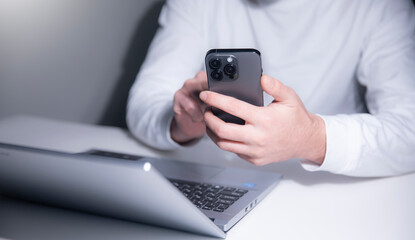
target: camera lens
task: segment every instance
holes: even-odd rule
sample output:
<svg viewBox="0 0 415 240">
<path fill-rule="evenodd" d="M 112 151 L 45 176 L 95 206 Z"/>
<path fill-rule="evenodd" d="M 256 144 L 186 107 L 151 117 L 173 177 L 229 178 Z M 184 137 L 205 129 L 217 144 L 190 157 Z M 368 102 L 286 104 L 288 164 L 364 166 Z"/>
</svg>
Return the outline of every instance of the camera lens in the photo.
<svg viewBox="0 0 415 240">
<path fill-rule="evenodd" d="M 211 59 L 209 62 L 209 66 L 214 69 L 216 69 L 220 68 L 221 64 L 221 60 L 218 58 L 213 58 L 215 59 Z"/>
<path fill-rule="evenodd" d="M 236 71 L 236 67 L 232 64 L 228 64 L 224 67 L 224 71 L 226 75 L 231 76 L 235 75 Z"/>
<path fill-rule="evenodd" d="M 219 81 L 222 80 L 223 76 L 223 73 L 219 70 L 213 70 L 215 71 L 211 72 L 211 77 L 214 79 Z"/>
</svg>

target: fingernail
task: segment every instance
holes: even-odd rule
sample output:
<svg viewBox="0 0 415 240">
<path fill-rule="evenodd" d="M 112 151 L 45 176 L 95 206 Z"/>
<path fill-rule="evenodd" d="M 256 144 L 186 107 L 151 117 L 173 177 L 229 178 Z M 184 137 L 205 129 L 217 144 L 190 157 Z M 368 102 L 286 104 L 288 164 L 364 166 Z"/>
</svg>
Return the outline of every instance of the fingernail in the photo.
<svg viewBox="0 0 415 240">
<path fill-rule="evenodd" d="M 203 101 L 205 101 L 207 98 L 207 94 L 203 91 L 199 94 L 199 98 Z"/>
</svg>

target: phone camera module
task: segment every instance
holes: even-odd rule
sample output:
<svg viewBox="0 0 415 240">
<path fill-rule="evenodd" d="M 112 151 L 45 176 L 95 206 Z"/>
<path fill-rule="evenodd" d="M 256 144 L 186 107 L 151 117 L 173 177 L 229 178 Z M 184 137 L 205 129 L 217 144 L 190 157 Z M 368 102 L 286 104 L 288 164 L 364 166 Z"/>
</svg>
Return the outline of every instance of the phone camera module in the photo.
<svg viewBox="0 0 415 240">
<path fill-rule="evenodd" d="M 231 78 L 233 78 L 236 73 L 236 66 L 233 64 L 227 64 L 226 66 L 225 64 L 224 70 L 225 74 Z"/>
<path fill-rule="evenodd" d="M 219 70 L 215 70 L 211 72 L 211 75 L 212 79 L 219 81 L 222 80 L 223 76 L 223 73 Z"/>
<path fill-rule="evenodd" d="M 213 58 L 215 59 L 211 59 L 209 62 L 209 66 L 213 69 L 219 69 L 221 66 L 221 60 L 218 58 Z"/>
</svg>

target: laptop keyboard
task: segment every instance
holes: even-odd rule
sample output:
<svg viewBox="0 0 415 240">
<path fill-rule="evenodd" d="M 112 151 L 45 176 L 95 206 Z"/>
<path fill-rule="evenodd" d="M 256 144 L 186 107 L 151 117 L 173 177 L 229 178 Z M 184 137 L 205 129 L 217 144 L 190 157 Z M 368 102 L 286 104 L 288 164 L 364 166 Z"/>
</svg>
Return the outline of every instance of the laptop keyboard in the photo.
<svg viewBox="0 0 415 240">
<path fill-rule="evenodd" d="M 193 202 L 196 207 L 206 210 L 210 210 L 218 212 L 224 212 L 227 208 L 233 204 L 245 194 L 249 191 L 247 190 L 241 189 L 212 184 L 191 182 L 180 180 L 169 179 L 189 200 Z"/>
</svg>

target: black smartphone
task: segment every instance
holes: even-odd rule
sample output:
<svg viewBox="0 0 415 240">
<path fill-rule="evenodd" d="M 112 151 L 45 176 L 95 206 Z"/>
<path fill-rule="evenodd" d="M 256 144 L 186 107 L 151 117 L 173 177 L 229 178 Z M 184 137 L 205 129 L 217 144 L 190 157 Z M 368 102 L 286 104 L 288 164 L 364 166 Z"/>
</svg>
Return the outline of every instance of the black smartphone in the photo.
<svg viewBox="0 0 415 240">
<path fill-rule="evenodd" d="M 255 49 L 211 49 L 206 53 L 205 61 L 209 90 L 226 95 L 231 96 L 257 106 L 263 106 L 263 91 L 261 87 L 260 81 L 262 74 L 262 70 L 260 52 Z M 212 107 L 212 112 L 221 119 L 226 122 L 229 122 L 244 125 L 245 121 L 237 117 L 227 113 L 219 109 Z"/>
</svg>

